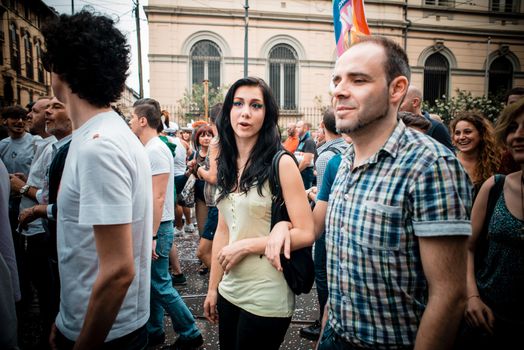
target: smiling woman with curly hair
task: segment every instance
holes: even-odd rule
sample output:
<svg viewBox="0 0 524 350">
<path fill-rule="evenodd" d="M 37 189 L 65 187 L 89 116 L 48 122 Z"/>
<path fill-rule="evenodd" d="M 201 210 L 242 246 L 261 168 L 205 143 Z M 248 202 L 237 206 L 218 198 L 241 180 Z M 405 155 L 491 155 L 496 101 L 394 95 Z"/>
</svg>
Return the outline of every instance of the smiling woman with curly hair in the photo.
<svg viewBox="0 0 524 350">
<path fill-rule="evenodd" d="M 457 150 L 457 157 L 465 169 L 474 185 L 475 195 L 482 184 L 482 183 L 495 173 L 499 166 L 501 153 L 494 137 L 494 129 L 490 121 L 484 117 L 480 111 L 475 110 L 460 113 L 456 118 L 451 121 L 450 126 L 453 143 Z"/>
</svg>

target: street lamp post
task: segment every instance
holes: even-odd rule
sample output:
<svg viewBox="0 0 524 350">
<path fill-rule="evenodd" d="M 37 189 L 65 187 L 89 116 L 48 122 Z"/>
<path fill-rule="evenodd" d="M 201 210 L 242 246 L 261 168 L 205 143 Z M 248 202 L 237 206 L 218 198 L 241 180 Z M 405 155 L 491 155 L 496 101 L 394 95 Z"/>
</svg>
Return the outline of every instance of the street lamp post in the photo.
<svg viewBox="0 0 524 350">
<path fill-rule="evenodd" d="M 245 6 L 244 4 L 245 14 L 245 28 L 244 49 L 244 77 L 248 77 L 248 26 L 249 18 L 248 11 L 249 7 L 248 0 L 245 0 Z"/>
</svg>

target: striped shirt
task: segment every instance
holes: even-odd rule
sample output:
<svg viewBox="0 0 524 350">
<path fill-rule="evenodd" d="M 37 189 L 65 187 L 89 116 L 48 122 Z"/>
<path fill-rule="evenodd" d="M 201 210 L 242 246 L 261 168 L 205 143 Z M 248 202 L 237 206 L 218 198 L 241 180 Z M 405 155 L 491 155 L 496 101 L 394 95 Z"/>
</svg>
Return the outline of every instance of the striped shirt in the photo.
<svg viewBox="0 0 524 350">
<path fill-rule="evenodd" d="M 454 235 L 470 235 L 471 184 L 460 163 L 450 150 L 422 133 L 407 128 L 400 120 L 395 129 L 381 149 L 361 165 L 353 168 L 354 150 L 352 144 L 345 152 L 332 188 L 326 218 L 326 236 L 329 297 L 329 323 L 337 334 L 356 346 L 377 349 L 394 349 L 413 346 L 418 328 L 427 300 L 427 283 L 422 269 L 418 237 Z"/>
</svg>

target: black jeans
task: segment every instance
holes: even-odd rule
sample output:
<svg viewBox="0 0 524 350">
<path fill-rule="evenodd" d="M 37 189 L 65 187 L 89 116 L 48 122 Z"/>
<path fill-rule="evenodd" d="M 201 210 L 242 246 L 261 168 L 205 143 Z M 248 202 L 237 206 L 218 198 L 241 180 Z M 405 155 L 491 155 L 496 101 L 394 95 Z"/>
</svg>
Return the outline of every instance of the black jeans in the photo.
<svg viewBox="0 0 524 350">
<path fill-rule="evenodd" d="M 269 350 L 273 349 L 277 350 L 283 341 L 291 321 L 291 317 L 261 317 L 248 312 L 230 303 L 219 294 L 217 304 L 219 319 L 219 339 L 220 349 L 229 350 L 259 349 Z"/>
<path fill-rule="evenodd" d="M 147 348 L 148 340 L 148 336 L 146 326 L 146 324 L 138 329 L 126 335 L 116 339 L 110 341 L 105 343 L 100 349 L 107 350 L 142 350 Z M 74 348 L 75 342 L 68 339 L 57 329 L 55 341 L 56 345 L 59 350 L 69 350 Z"/>
<path fill-rule="evenodd" d="M 41 322 L 42 322 L 42 334 L 45 340 L 48 338 L 50 330 L 58 312 L 59 300 L 59 291 L 55 291 L 58 276 L 54 274 L 48 254 L 49 236 L 47 232 L 42 232 L 31 236 L 21 236 L 23 250 L 19 267 L 27 279 L 26 283 L 31 283 L 37 291 Z"/>
</svg>

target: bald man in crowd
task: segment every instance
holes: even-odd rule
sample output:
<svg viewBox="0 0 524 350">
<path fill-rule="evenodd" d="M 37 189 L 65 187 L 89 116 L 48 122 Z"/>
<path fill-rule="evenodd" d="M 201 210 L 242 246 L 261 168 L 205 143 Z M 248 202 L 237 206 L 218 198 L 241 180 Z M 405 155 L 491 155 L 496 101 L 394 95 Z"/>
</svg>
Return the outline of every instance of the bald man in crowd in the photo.
<svg viewBox="0 0 524 350">
<path fill-rule="evenodd" d="M 431 122 L 431 126 L 427 133 L 427 135 L 432 137 L 451 150 L 454 150 L 448 129 L 444 124 L 431 118 L 428 113 L 421 110 L 422 106 L 423 96 L 421 90 L 414 85 L 410 85 L 402 103 L 401 103 L 399 111 L 406 111 L 422 117 Z"/>
</svg>

